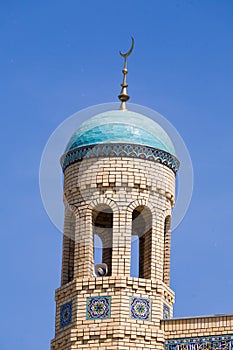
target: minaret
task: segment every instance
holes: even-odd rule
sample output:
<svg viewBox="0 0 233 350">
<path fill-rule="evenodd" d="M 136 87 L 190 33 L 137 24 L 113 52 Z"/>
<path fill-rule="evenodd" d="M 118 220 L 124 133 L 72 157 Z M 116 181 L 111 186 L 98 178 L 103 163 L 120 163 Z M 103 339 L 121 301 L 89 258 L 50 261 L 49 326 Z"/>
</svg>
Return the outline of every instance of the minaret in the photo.
<svg viewBox="0 0 233 350">
<path fill-rule="evenodd" d="M 157 123 L 143 115 L 127 109 L 126 104 L 128 98 L 126 78 L 127 70 L 126 61 L 133 48 L 126 54 L 121 54 L 124 58 L 124 78 L 119 98 L 122 104 L 119 110 L 111 110 L 95 116 L 83 123 L 79 129 L 74 132 L 61 159 L 61 163 L 64 174 L 64 192 L 65 214 L 61 287 L 56 290 L 56 326 L 55 337 L 51 344 L 51 350 L 100 349 L 112 350 L 119 349 L 164 349 L 164 333 L 160 325 L 161 319 L 172 317 L 172 311 L 174 300 L 174 293 L 170 288 L 170 232 L 171 212 L 174 205 L 175 189 L 175 178 L 179 165 L 173 145 L 167 134 Z M 101 242 L 98 262 L 96 258 L 95 237 Z"/>
</svg>

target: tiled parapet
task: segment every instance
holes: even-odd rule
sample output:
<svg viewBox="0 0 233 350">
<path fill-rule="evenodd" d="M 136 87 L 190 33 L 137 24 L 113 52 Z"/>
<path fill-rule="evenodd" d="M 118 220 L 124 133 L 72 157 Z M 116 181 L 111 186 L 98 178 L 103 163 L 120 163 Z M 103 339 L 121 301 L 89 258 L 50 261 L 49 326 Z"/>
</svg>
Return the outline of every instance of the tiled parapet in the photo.
<svg viewBox="0 0 233 350">
<path fill-rule="evenodd" d="M 165 302 L 171 310 L 174 302 L 174 292 L 164 284 L 157 281 L 126 277 L 119 277 L 109 276 L 111 277 L 77 279 L 63 286 L 56 291 L 57 314 L 56 335 L 62 334 L 63 330 L 60 326 L 60 312 L 62 306 L 72 301 L 72 325 L 67 327 L 77 327 L 79 331 L 88 328 L 90 332 L 94 332 L 93 327 L 99 332 L 103 325 L 108 326 L 114 323 L 118 326 L 127 323 L 130 329 L 136 329 L 138 326 L 138 333 L 141 327 L 150 328 L 154 327 L 159 328 L 161 319 L 163 318 L 163 307 Z"/>
<path fill-rule="evenodd" d="M 216 349 L 232 350 L 233 348 L 233 331 L 232 334 L 226 334 L 212 335 L 208 335 L 200 337 L 191 337 L 167 340 L 165 341 L 165 345 L 164 350 L 169 350 L 190 349 L 199 350 L 204 349 L 208 349 L 212 350 Z"/>
<path fill-rule="evenodd" d="M 146 146 L 140 145 L 141 144 L 135 145 L 126 143 L 122 144 L 114 144 L 99 144 L 88 146 L 81 147 L 73 149 L 69 151 L 61 158 L 61 162 L 63 171 L 72 164 L 82 161 L 84 159 L 92 158 L 109 157 L 118 157 L 137 158 L 147 160 L 152 162 L 159 163 L 173 170 L 174 173 L 176 174 L 179 168 L 179 162 L 177 158 L 169 153 L 165 151 Z"/>
</svg>

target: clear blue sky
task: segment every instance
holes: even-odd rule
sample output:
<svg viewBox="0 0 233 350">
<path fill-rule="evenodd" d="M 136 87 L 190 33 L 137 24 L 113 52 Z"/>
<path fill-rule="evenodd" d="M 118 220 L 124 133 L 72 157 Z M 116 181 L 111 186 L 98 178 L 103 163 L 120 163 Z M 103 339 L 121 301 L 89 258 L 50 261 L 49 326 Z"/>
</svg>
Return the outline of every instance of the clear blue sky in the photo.
<svg viewBox="0 0 233 350">
<path fill-rule="evenodd" d="M 2 161 L 1 180 L 1 270 L 1 350 L 10 350 L 14 349 L 33 350 L 49 349 L 49 343 L 54 334 L 54 320 L 55 314 L 54 291 L 59 285 L 60 279 L 62 237 L 50 222 L 43 208 L 39 193 L 38 176 L 40 157 L 45 144 L 52 131 L 67 117 L 85 107 L 96 104 L 115 101 L 120 90 L 122 61 L 117 51 L 128 49 L 131 35 L 135 37 L 135 50 L 129 62 L 129 92 L 132 97 L 131 101 L 155 109 L 171 121 L 182 136 L 190 152 L 194 168 L 194 192 L 190 208 L 183 222 L 174 232 L 172 242 L 172 287 L 176 293 L 175 316 L 224 313 L 233 313 L 233 285 L 232 262 L 233 231 L 232 227 L 233 189 L 232 171 L 233 92 L 233 1 L 206 0 L 94 1 L 23 1 L 8 0 L 0 3 L 1 87 L 0 93 Z"/>
</svg>

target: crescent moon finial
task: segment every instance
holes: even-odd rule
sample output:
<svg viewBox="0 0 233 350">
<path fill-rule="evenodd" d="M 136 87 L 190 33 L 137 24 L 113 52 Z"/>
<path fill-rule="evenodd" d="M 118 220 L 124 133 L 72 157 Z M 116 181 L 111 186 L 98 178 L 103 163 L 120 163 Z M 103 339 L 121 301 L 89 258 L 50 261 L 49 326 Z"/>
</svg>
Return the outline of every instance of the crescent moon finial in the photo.
<svg viewBox="0 0 233 350">
<path fill-rule="evenodd" d="M 121 50 L 120 52 L 120 55 L 123 57 L 128 57 L 132 52 L 134 48 L 134 37 L 132 36 L 131 38 L 132 42 L 131 47 L 128 52 L 124 53 L 123 54 Z"/>
<path fill-rule="evenodd" d="M 123 110 L 127 110 L 126 103 L 129 99 L 130 97 L 128 94 L 127 89 L 128 85 L 126 81 L 126 76 L 128 72 L 127 65 L 127 59 L 128 57 L 132 52 L 134 48 L 134 38 L 132 35 L 131 40 L 132 38 L 132 43 L 130 48 L 126 53 L 122 53 L 122 51 L 120 51 L 120 55 L 124 58 L 124 67 L 122 71 L 123 75 L 123 82 L 121 85 L 122 88 L 119 96 L 117 97 L 120 99 L 121 103 L 120 109 Z"/>
</svg>

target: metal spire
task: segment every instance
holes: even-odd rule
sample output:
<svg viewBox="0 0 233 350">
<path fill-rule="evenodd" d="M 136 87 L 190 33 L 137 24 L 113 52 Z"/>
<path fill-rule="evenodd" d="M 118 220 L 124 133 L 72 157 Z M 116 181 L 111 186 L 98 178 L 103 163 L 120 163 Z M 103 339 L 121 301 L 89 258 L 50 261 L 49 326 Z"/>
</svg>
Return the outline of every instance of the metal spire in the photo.
<svg viewBox="0 0 233 350">
<path fill-rule="evenodd" d="M 128 94 L 127 89 L 128 85 L 126 81 L 126 76 L 128 72 L 127 65 L 127 57 L 132 53 L 134 46 L 134 39 L 132 36 L 132 43 L 131 47 L 128 52 L 124 53 L 123 54 L 120 50 L 120 54 L 124 59 L 124 67 L 122 71 L 123 75 L 123 82 L 121 85 L 122 88 L 120 93 L 118 96 L 118 97 L 121 102 L 120 110 L 127 110 L 126 103 L 129 99 L 130 97 Z"/>
</svg>

